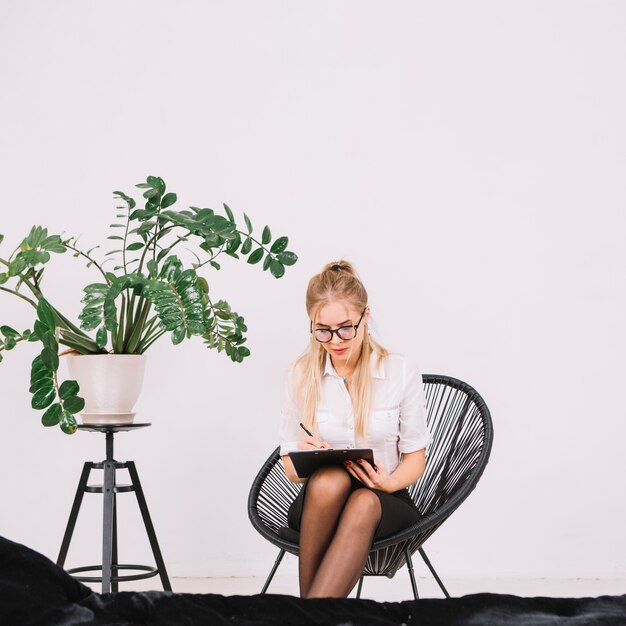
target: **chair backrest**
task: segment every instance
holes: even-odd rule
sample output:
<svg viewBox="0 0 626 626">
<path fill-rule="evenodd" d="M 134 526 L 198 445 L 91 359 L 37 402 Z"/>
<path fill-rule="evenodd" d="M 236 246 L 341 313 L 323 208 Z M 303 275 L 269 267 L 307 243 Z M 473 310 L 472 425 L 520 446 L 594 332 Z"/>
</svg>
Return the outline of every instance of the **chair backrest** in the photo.
<svg viewBox="0 0 626 626">
<path fill-rule="evenodd" d="M 482 397 L 469 385 L 449 376 L 423 375 L 427 414 L 427 422 L 432 435 L 432 440 L 427 450 L 427 459 L 424 475 L 408 489 L 423 516 L 428 516 L 445 507 L 444 514 L 449 514 L 448 508 L 454 509 L 475 487 L 488 461 L 493 441 L 493 429 L 489 411 Z"/>
</svg>

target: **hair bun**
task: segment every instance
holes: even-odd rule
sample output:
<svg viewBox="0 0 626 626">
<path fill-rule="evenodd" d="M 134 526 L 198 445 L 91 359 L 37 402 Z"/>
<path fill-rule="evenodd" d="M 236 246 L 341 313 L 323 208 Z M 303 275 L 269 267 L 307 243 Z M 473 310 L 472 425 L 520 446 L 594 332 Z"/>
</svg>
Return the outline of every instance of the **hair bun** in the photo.
<svg viewBox="0 0 626 626">
<path fill-rule="evenodd" d="M 356 273 L 352 264 L 342 259 L 341 260 L 329 263 L 324 267 L 324 271 L 329 271 L 336 272 L 343 271 L 353 276 L 356 276 Z"/>
</svg>

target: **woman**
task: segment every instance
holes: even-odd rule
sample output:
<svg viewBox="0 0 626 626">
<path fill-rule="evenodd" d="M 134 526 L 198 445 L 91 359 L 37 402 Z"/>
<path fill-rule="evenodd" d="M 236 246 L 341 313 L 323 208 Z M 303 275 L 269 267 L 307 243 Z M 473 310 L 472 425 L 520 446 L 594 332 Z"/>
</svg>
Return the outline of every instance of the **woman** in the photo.
<svg viewBox="0 0 626 626">
<path fill-rule="evenodd" d="M 311 343 L 309 348 L 296 362 L 289 372 L 281 428 L 281 453 L 288 479 L 305 484 L 289 511 L 289 525 L 300 532 L 299 578 L 301 597 L 346 597 L 360 578 L 373 539 L 389 535 L 413 524 L 421 518 L 406 489 L 423 474 L 425 463 L 425 448 L 431 438 L 425 422 L 423 389 L 420 372 L 401 355 L 391 354 L 371 338 L 368 327 L 370 312 L 367 293 L 350 262 L 341 261 L 328 265 L 309 281 L 305 305 L 310 319 Z M 361 459 L 357 462 L 346 462 L 345 466 L 320 468 L 306 482 L 298 477 L 289 456 L 289 451 L 328 448 L 373 448 L 374 466 Z M 300 422 L 315 436 L 306 435 Z"/>
</svg>

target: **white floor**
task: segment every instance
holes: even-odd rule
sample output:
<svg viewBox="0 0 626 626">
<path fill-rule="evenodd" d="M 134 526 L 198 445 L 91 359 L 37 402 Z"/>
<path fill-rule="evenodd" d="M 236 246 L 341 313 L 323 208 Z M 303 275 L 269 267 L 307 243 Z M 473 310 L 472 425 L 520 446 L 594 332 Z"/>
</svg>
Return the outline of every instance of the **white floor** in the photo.
<svg viewBox="0 0 626 626">
<path fill-rule="evenodd" d="M 461 596 L 469 594 L 488 592 L 530 597 L 538 596 L 559 597 L 595 597 L 603 595 L 621 595 L 626 593 L 626 580 L 588 579 L 501 579 L 446 579 L 444 583 L 452 596 Z M 228 578 L 171 578 L 173 592 L 186 593 L 206 593 L 226 595 L 248 595 L 259 594 L 265 579 L 261 577 L 232 577 Z M 381 601 L 400 601 L 413 599 L 408 573 L 404 569 L 399 571 L 394 579 L 369 577 L 365 579 L 361 597 Z M 299 595 L 296 576 L 276 574 L 267 593 L 294 595 Z M 443 595 L 433 578 L 417 578 L 417 584 L 421 598 L 442 598 Z M 157 578 L 148 580 L 124 583 L 120 584 L 120 591 L 162 589 Z M 99 591 L 99 585 L 93 585 L 94 590 Z"/>
</svg>

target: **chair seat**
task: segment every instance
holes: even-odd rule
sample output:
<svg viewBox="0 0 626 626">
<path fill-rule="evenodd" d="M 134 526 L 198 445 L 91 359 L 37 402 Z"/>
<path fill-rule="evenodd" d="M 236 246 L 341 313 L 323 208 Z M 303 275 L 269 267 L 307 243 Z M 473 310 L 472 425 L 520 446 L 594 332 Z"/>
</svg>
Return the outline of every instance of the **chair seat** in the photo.
<svg viewBox="0 0 626 626">
<path fill-rule="evenodd" d="M 280 538 L 284 540 L 295 544 L 299 544 L 300 535 L 299 531 L 293 529 L 289 527 L 282 527 L 278 529 L 278 534 Z"/>
</svg>

